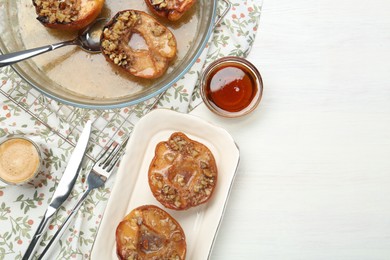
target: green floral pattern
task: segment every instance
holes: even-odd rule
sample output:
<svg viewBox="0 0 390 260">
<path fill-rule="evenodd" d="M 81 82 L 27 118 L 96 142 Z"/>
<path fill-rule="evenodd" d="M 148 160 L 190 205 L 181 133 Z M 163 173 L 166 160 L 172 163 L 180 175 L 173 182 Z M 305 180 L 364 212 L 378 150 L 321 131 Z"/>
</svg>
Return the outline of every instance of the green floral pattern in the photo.
<svg viewBox="0 0 390 260">
<path fill-rule="evenodd" d="M 188 112 L 199 104 L 201 100 L 197 84 L 202 71 L 209 62 L 225 56 L 236 56 L 247 57 L 258 30 L 262 0 L 231 0 L 232 7 L 222 21 L 216 28 L 210 41 L 203 52 L 188 73 L 172 87 L 168 89 L 155 105 L 155 98 L 136 105 L 119 109 L 107 110 L 91 110 L 70 107 L 45 97 L 32 88 L 25 82 L 9 67 L 0 68 L 0 89 L 3 95 L 0 95 L 0 141 L 12 135 L 21 135 L 29 137 L 39 144 L 44 159 L 41 171 L 34 180 L 22 186 L 0 186 L 0 259 L 21 259 L 43 215 L 66 166 L 69 157 L 73 150 L 73 145 L 64 140 L 61 135 L 75 144 L 82 129 L 82 125 L 89 119 L 94 121 L 92 136 L 93 142 L 88 150 L 88 155 L 93 159 L 111 139 L 121 142 L 130 135 L 137 121 L 151 109 L 158 107 L 184 112 Z M 88 259 L 110 194 L 112 185 L 115 180 L 115 173 L 103 188 L 93 191 L 89 196 L 55 248 L 51 259 Z M 69 198 L 58 211 L 50 223 L 49 230 L 43 235 L 40 252 L 62 223 L 85 189 L 86 174 L 93 163 L 90 159 L 85 164 L 81 173 Z M 23 109 L 39 116 L 40 122 Z M 226 8 L 224 2 L 220 1 L 219 10 Z M 53 129 L 47 128 L 47 124 Z"/>
</svg>

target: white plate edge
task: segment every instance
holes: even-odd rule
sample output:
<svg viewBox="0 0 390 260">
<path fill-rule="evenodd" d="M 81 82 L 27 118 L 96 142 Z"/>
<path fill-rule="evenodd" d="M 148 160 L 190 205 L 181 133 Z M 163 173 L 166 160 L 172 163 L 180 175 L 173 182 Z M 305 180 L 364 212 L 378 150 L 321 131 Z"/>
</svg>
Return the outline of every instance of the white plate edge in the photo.
<svg viewBox="0 0 390 260">
<path fill-rule="evenodd" d="M 143 117 L 136 125 L 133 130 L 132 137 L 141 135 L 144 128 L 150 124 L 150 121 L 157 120 L 161 120 L 161 118 L 166 118 L 163 124 L 169 126 L 171 121 L 177 122 L 178 120 L 189 121 L 193 121 L 200 125 L 213 129 L 221 134 L 231 142 L 231 148 L 235 148 L 230 152 L 234 153 L 233 157 L 235 158 L 233 173 L 229 182 L 229 186 L 227 189 L 226 195 L 224 198 L 224 203 L 219 216 L 217 225 L 210 245 L 208 251 L 205 255 L 205 258 L 209 259 L 219 230 L 228 201 L 237 171 L 240 158 L 239 148 L 232 137 L 225 129 L 215 125 L 197 116 L 181 113 L 167 109 L 156 109 Z M 125 163 L 119 165 L 119 168 L 116 175 L 118 175 L 112 188 L 112 192 L 108 201 L 105 212 L 115 207 L 113 206 L 114 202 L 110 202 L 114 196 L 114 193 L 119 193 L 120 180 L 122 179 L 119 174 L 124 171 Z M 91 254 L 91 259 L 95 259 L 94 256 L 100 253 L 96 247 L 96 242 L 101 240 L 103 241 L 108 239 L 104 238 L 101 238 L 101 228 L 105 226 L 107 222 L 112 222 L 111 218 L 104 213 L 94 243 Z M 134 150 L 134 146 L 140 141 L 131 137 L 126 147 L 126 154 L 130 151 Z M 162 130 L 159 127 L 151 130 L 151 134 Z M 180 132 L 180 129 L 176 130 Z M 184 129 L 183 132 L 187 132 Z M 130 192 L 132 193 L 134 189 Z M 131 199 L 131 195 L 129 199 Z M 161 206 L 161 208 L 165 208 Z"/>
</svg>

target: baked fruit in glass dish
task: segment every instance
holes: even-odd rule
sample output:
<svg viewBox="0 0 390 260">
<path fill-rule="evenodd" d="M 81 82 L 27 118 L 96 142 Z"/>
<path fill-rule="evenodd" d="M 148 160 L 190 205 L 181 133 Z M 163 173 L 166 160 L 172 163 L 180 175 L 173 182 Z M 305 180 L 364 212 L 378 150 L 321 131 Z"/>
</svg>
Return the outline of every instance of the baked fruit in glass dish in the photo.
<svg viewBox="0 0 390 260">
<path fill-rule="evenodd" d="M 101 12 L 104 4 L 104 0 L 64 0 L 60 1 L 56 0 L 33 0 L 36 12 L 38 16 L 37 19 L 45 26 L 49 28 L 57 29 L 62 30 L 79 30 L 85 28 L 95 20 Z"/>
<path fill-rule="evenodd" d="M 155 155 L 151 162 L 148 172 L 148 183 L 155 198 L 163 205 L 167 208 L 177 210 L 185 210 L 207 202 L 211 197 L 217 182 L 217 166 L 212 152 L 203 144 L 189 138 L 182 132 L 176 132 L 172 134 L 168 140 L 158 143 L 155 149 Z"/>
<path fill-rule="evenodd" d="M 134 209 L 121 221 L 116 230 L 116 241 L 118 258 L 122 260 L 135 259 L 170 259 L 181 260 L 185 259 L 186 251 L 186 241 L 184 232 L 178 222 L 164 210 L 154 205 L 144 205 Z"/>
<path fill-rule="evenodd" d="M 196 0 L 144 0 L 151 11 L 151 12 L 157 15 L 158 16 L 163 17 L 171 21 L 177 21 L 195 4 Z"/>
<path fill-rule="evenodd" d="M 166 71 L 169 65 L 170 61 L 176 57 L 177 49 L 177 45 L 175 37 L 171 31 L 165 26 L 158 22 L 156 19 L 144 12 L 136 10 L 124 10 L 117 13 L 103 29 L 101 37 L 101 49 L 107 61 L 119 67 L 129 73 L 137 77 L 146 78 L 157 78 L 163 75 Z M 145 46 L 138 47 L 131 44 L 132 37 L 136 37 L 145 42 Z"/>
</svg>

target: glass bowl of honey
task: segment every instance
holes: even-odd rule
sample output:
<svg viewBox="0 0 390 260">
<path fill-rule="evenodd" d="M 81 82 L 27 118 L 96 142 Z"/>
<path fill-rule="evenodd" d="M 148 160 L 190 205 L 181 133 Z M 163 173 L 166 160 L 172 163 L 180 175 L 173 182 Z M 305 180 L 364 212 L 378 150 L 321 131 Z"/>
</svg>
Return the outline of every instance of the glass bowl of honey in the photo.
<svg viewBox="0 0 390 260">
<path fill-rule="evenodd" d="M 262 98 L 263 86 L 261 75 L 255 66 L 246 59 L 238 57 L 229 56 L 217 60 L 211 63 L 204 71 L 201 80 L 201 95 L 205 104 L 211 111 L 220 116 L 232 118 L 246 115 L 256 109 Z"/>
</svg>

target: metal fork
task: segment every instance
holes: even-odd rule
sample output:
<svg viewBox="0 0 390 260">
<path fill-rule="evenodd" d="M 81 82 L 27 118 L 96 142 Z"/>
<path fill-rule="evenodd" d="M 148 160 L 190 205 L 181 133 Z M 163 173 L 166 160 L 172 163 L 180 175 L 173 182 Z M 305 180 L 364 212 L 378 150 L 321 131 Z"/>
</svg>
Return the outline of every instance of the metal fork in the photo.
<svg viewBox="0 0 390 260">
<path fill-rule="evenodd" d="M 110 175 L 114 167 L 119 160 L 124 150 L 126 141 L 121 145 L 114 145 L 114 141 L 109 146 L 95 163 L 92 168 L 87 178 L 87 188 L 62 225 L 57 231 L 38 259 L 44 259 L 45 255 L 49 251 L 53 244 L 56 244 L 63 234 L 70 223 L 70 221 L 75 214 L 80 208 L 82 204 L 85 200 L 91 191 L 95 189 L 103 186 Z"/>
</svg>

